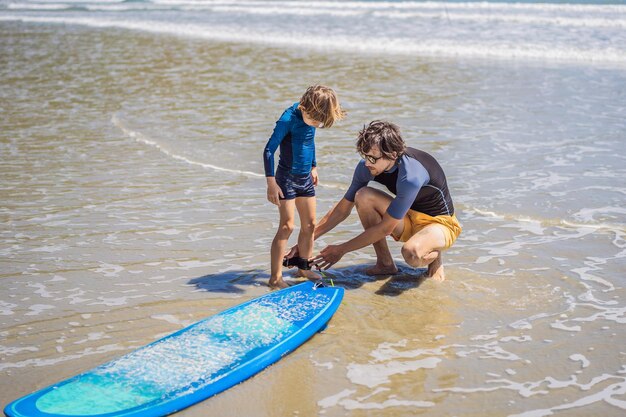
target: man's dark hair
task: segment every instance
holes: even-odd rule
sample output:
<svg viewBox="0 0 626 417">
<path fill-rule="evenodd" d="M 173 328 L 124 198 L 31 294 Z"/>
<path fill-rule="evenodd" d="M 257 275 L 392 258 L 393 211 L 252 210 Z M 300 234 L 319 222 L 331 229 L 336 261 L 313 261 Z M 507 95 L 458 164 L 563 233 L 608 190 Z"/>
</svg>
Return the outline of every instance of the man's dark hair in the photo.
<svg viewBox="0 0 626 417">
<path fill-rule="evenodd" d="M 399 158 L 405 151 L 406 145 L 401 135 L 399 127 L 391 122 L 375 120 L 361 130 L 358 136 L 356 145 L 357 151 L 361 154 L 367 154 L 375 144 L 380 150 L 383 157 L 390 159 Z M 393 155 L 394 151 L 397 154 Z"/>
</svg>

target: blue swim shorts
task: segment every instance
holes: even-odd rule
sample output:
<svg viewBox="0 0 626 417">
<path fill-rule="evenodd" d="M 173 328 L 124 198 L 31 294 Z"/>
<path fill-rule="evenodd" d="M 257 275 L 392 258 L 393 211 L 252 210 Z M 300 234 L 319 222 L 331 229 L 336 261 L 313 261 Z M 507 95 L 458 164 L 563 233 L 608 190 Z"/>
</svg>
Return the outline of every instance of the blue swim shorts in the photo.
<svg viewBox="0 0 626 417">
<path fill-rule="evenodd" d="M 280 200 L 289 200 L 294 199 L 297 197 L 315 197 L 315 190 L 311 173 L 304 175 L 294 175 L 278 168 L 275 178 L 277 183 L 281 189 L 285 197 Z"/>
</svg>

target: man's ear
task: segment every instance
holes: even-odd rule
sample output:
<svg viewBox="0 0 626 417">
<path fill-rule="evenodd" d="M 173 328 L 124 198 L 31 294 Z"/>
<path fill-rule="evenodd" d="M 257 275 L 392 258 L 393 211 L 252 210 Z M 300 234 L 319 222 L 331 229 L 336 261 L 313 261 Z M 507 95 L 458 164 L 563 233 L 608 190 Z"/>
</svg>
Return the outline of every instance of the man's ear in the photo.
<svg viewBox="0 0 626 417">
<path fill-rule="evenodd" d="M 398 153 L 394 151 L 393 153 L 392 151 L 392 156 L 394 160 L 397 159 Z"/>
</svg>

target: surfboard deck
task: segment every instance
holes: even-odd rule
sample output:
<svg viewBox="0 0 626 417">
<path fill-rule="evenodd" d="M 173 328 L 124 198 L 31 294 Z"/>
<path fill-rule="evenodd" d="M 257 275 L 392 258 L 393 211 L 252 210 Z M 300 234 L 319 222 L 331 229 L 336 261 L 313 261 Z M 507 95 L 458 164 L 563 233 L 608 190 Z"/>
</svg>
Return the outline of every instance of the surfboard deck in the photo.
<svg viewBox="0 0 626 417">
<path fill-rule="evenodd" d="M 324 328 L 337 309 L 343 297 L 343 289 L 335 287 L 317 287 L 310 281 L 281 290 L 269 293 L 211 316 L 130 353 L 83 373 L 18 399 L 7 405 L 4 411 L 8 417 L 72 417 L 162 416 L 181 410 L 244 381 L 295 349 Z"/>
</svg>

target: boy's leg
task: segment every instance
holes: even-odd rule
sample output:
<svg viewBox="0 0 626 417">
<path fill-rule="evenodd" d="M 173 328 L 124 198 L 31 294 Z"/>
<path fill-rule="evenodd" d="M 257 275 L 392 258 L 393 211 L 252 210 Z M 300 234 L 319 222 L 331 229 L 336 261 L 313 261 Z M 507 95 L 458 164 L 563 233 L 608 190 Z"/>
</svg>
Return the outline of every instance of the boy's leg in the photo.
<svg viewBox="0 0 626 417">
<path fill-rule="evenodd" d="M 434 223 L 425 227 L 410 238 L 402 247 L 402 254 L 405 260 L 410 266 L 417 267 L 428 267 L 427 277 L 431 277 L 438 281 L 445 280 L 444 270 L 441 253 L 446 248 L 445 227 L 439 224 Z"/>
<path fill-rule="evenodd" d="M 307 259 L 311 257 L 313 253 L 315 223 L 316 221 L 316 197 L 297 197 L 295 200 L 295 204 L 300 220 L 300 231 L 298 237 L 299 256 L 302 258 Z M 320 275 L 310 270 L 305 270 L 299 269 L 296 275 L 310 279 L 319 279 Z"/>
<path fill-rule="evenodd" d="M 384 214 L 387 210 L 392 200 L 391 196 L 377 189 L 370 187 L 363 187 L 357 193 L 355 199 L 358 214 L 364 229 L 367 229 L 381 222 Z M 389 249 L 386 238 L 383 238 L 373 244 L 377 260 L 375 265 L 366 269 L 366 275 L 396 274 L 398 270 Z M 398 232 L 401 234 L 402 230 Z"/>
<path fill-rule="evenodd" d="M 282 262 L 284 253 L 286 249 L 288 240 L 294 228 L 294 211 L 295 203 L 293 199 L 290 200 L 281 200 L 279 208 L 280 217 L 278 230 L 272 242 L 271 251 L 271 274 L 269 284 L 272 287 L 285 288 L 289 286 L 282 278 Z"/>
</svg>

